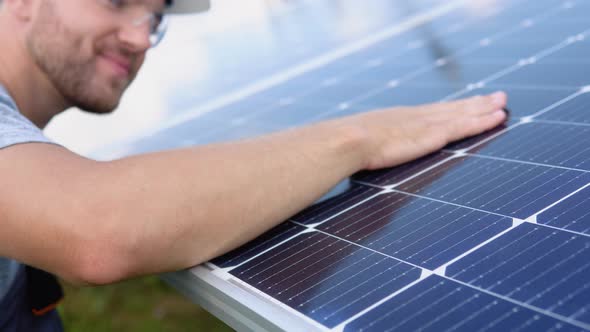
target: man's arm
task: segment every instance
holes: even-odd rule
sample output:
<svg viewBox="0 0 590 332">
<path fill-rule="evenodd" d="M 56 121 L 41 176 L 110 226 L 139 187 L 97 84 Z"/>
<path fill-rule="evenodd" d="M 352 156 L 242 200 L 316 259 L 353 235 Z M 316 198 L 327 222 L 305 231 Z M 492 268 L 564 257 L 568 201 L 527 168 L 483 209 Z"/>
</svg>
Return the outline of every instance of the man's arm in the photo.
<svg viewBox="0 0 590 332">
<path fill-rule="evenodd" d="M 250 140 L 141 155 L 110 162 L 97 162 L 80 157 L 60 147 L 44 144 L 23 144 L 0 151 L 0 215 L 0 254 L 46 270 L 75 283 L 104 284 L 140 275 L 183 269 L 208 260 L 248 241 L 312 203 L 341 180 L 362 169 L 375 169 L 400 164 L 441 148 L 449 142 L 493 128 L 506 119 L 502 109 L 507 97 L 501 94 L 494 97 L 486 96 L 450 103 L 377 111 L 317 124 Z"/>
</svg>

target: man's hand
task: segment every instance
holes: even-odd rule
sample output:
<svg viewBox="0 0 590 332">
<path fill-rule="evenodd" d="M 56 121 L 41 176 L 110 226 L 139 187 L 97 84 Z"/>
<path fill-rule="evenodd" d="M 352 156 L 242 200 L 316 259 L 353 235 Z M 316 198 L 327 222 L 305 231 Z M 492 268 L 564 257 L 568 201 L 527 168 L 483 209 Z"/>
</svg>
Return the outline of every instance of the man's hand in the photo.
<svg viewBox="0 0 590 332">
<path fill-rule="evenodd" d="M 477 97 L 455 102 L 376 111 L 307 126 L 248 140 L 139 155 L 108 162 L 97 162 L 83 158 L 61 147 L 47 144 L 22 144 L 0 150 L 0 255 L 46 270 L 76 283 L 105 284 L 136 276 L 182 269 L 201 263 L 245 243 L 311 204 L 341 180 L 361 170 L 393 166 L 435 151 L 448 143 L 492 128 L 503 122 L 506 116 L 501 110 L 505 105 L 507 96 L 500 94 L 493 96 Z"/>
<path fill-rule="evenodd" d="M 506 120 L 507 114 L 502 110 L 506 105 L 507 97 L 505 93 L 499 92 L 492 95 L 474 97 L 458 101 L 413 107 L 402 107 L 365 113 L 340 120 L 360 127 L 365 133 L 368 143 L 367 154 L 365 168 L 370 170 L 394 166 L 417 158 L 440 149 L 451 142 L 475 135 L 484 131 L 494 128 Z"/>
</svg>

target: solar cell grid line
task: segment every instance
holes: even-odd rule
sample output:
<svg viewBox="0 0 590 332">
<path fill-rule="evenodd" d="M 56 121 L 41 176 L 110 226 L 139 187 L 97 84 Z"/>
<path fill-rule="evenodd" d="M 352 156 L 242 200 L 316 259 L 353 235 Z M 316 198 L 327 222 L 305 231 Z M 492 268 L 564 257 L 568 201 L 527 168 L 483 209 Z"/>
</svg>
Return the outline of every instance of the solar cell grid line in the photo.
<svg viewBox="0 0 590 332">
<path fill-rule="evenodd" d="M 403 81 L 409 85 L 419 85 L 425 82 L 435 82 L 440 84 L 444 84 L 449 82 L 454 82 L 465 87 L 471 84 L 476 83 L 485 78 L 501 73 L 515 64 L 518 59 L 505 58 L 497 59 L 487 59 L 471 58 L 471 53 L 459 56 L 453 56 L 453 60 L 439 66 L 434 67 L 429 70 L 418 74 Z"/>
<path fill-rule="evenodd" d="M 580 87 L 590 84 L 590 79 L 584 70 L 579 70 L 580 64 L 569 61 L 560 57 L 560 50 L 566 49 L 577 43 L 582 43 L 584 39 L 568 39 L 555 47 L 547 50 L 529 59 L 526 59 L 519 63 L 516 69 L 494 80 L 495 85 L 504 83 L 519 84 L 550 85 L 559 85 L 573 87 Z M 584 57 L 583 53 L 580 57 Z"/>
<path fill-rule="evenodd" d="M 552 12 L 553 16 L 549 19 L 545 18 L 541 19 L 529 19 L 524 21 L 525 24 L 519 29 L 515 29 L 511 34 L 506 34 L 499 38 L 485 38 L 480 41 L 480 48 L 469 54 L 472 57 L 483 59 L 521 59 L 537 53 L 558 43 L 580 31 L 580 25 L 573 25 L 570 31 L 565 31 L 561 29 L 557 29 L 549 24 L 554 22 L 555 16 L 560 13 L 556 12 Z M 539 32 L 544 32 L 544 35 L 540 35 Z M 551 30 L 547 27 L 554 28 Z"/>
<path fill-rule="evenodd" d="M 325 85 L 301 85 L 303 88 L 303 92 L 298 92 L 302 89 L 293 89 L 290 94 L 296 93 L 288 97 L 297 99 L 302 98 L 310 98 L 314 100 L 320 100 L 319 95 L 325 103 L 326 98 L 334 100 L 338 100 L 341 98 L 330 97 L 330 88 L 333 90 L 332 94 L 336 93 L 336 96 L 350 95 L 350 93 L 344 93 L 346 89 L 356 90 L 365 88 L 366 84 L 358 84 L 358 83 L 350 85 L 344 84 L 339 84 L 344 80 L 348 80 L 354 82 L 370 80 L 374 82 L 376 80 L 375 75 L 370 74 L 370 71 L 375 70 L 374 66 L 365 66 L 363 70 L 359 70 L 356 66 L 348 70 L 350 72 L 342 74 L 342 70 L 335 71 L 338 75 L 338 79 L 334 80 L 333 84 Z M 412 72 L 411 68 L 405 63 L 391 63 L 391 65 L 399 67 L 399 69 Z M 256 114 L 274 111 L 277 106 L 274 107 L 262 109 Z M 286 83 L 288 84 L 299 81 L 302 78 L 298 77 Z M 382 60 L 378 67 L 387 67 L 388 64 Z M 375 73 L 384 72 L 383 68 L 381 68 Z M 259 95 L 266 95 L 266 91 Z M 334 63 L 336 64 L 342 60 L 338 60 Z M 334 64 L 328 64 L 327 67 L 334 65 Z M 387 83 L 387 79 L 382 83 Z M 330 79 L 328 76 L 324 79 Z M 251 115 L 251 117 L 255 117 L 255 115 Z M 345 66 L 338 66 L 343 68 Z M 405 67 L 408 69 L 403 69 Z"/>
<path fill-rule="evenodd" d="M 540 40 L 553 40 L 563 38 L 580 32 L 588 29 L 588 23 L 586 18 L 582 19 L 574 17 L 577 10 L 581 10 L 580 5 L 571 9 L 557 12 L 549 18 L 544 20 L 543 24 L 537 24 L 539 23 L 532 19 L 530 26 L 520 34 L 516 33 L 512 36 L 510 38 L 520 39 L 526 42 L 543 42 Z"/>
<path fill-rule="evenodd" d="M 377 301 L 419 279 L 422 273 L 420 269 L 386 256 L 318 232 L 304 234 L 230 271 L 231 274 L 283 303 L 328 327 L 333 327 Z"/>
<path fill-rule="evenodd" d="M 332 217 L 344 210 L 354 206 L 380 193 L 382 189 L 355 184 L 345 192 L 337 196 L 320 203 L 311 206 L 292 217 L 289 219 L 295 222 L 307 225 L 312 225 L 320 223 L 327 219 Z"/>
<path fill-rule="evenodd" d="M 563 201 L 543 212 L 537 216 L 537 223 L 556 227 L 574 231 L 585 234 L 590 236 L 590 209 L 588 208 L 590 205 L 590 185 L 584 189 L 567 198 Z"/>
<path fill-rule="evenodd" d="M 356 100 L 346 100 L 340 104 L 349 105 L 355 108 L 367 110 L 405 106 L 415 106 L 423 104 L 428 104 L 438 102 L 462 89 L 464 85 L 452 85 L 448 84 L 430 85 L 417 85 L 413 86 L 406 84 L 401 84 L 395 80 L 390 82 L 391 86 L 370 95 L 370 98 L 361 97 Z M 345 108 L 336 114 L 340 116 L 348 113 Z"/>
<path fill-rule="evenodd" d="M 564 122 L 568 122 L 590 124 L 590 85 L 586 87 L 584 87 L 580 90 L 582 93 L 567 102 L 560 105 L 543 114 L 539 115 L 537 119 L 544 120 L 552 120 Z"/>
<path fill-rule="evenodd" d="M 518 218 L 525 219 L 590 182 L 590 174 L 586 172 L 554 168 L 546 166 L 528 164 L 517 162 L 488 159 L 475 155 L 467 157 L 457 157 L 419 176 L 401 184 L 394 189 L 399 191 L 414 194 L 481 210 Z"/>
<path fill-rule="evenodd" d="M 460 49 L 467 47 L 468 50 L 476 46 L 475 42 L 483 36 L 494 39 L 500 38 L 513 33 L 520 29 L 530 27 L 521 23 L 524 18 L 530 18 L 526 20 L 544 20 L 560 11 L 569 9 L 554 3 L 535 6 L 535 2 L 531 1 L 518 4 L 512 1 L 500 3 L 488 13 L 484 13 L 475 18 L 476 22 L 464 29 L 454 30 L 452 34 L 449 34 L 441 38 L 435 31 L 434 38 L 444 39 L 445 43 L 449 48 Z M 450 14 L 442 18 L 441 22 L 434 22 L 432 30 L 443 29 L 447 26 L 453 26 L 466 19 L 461 14 L 454 15 Z M 517 11 L 519 7 L 528 7 L 527 12 L 519 15 L 513 15 L 513 11 Z M 492 12 L 499 7 L 498 12 Z"/>
<path fill-rule="evenodd" d="M 345 104 L 365 106 L 370 106 L 381 107 L 399 102 L 412 105 L 422 102 L 431 102 L 434 100 L 416 98 L 412 99 L 408 102 L 407 99 L 396 99 L 396 95 L 391 95 L 391 89 L 398 89 L 401 87 L 409 88 L 414 84 L 423 84 L 419 82 L 426 82 L 439 81 L 444 87 L 444 82 L 448 80 L 440 72 L 441 68 L 452 66 L 452 62 L 442 61 L 430 66 L 419 69 L 393 81 L 387 86 L 378 88 L 374 90 L 356 97 L 344 101 Z M 465 90 L 469 90 L 470 80 L 477 82 L 477 79 L 484 79 L 480 82 L 483 84 L 511 73 L 518 69 L 535 63 L 538 59 L 549 55 L 579 40 L 563 41 L 547 49 L 541 51 L 526 60 L 521 60 L 511 67 L 509 62 L 501 62 L 500 64 L 488 63 L 486 67 L 480 65 L 476 66 L 464 72 L 469 74 L 463 83 L 469 87 Z M 452 58 L 461 55 L 467 55 L 477 48 L 471 47 L 450 56 Z M 475 69 L 484 70 L 484 72 L 474 72 Z M 486 68 L 491 65 L 498 66 L 493 68 Z M 444 99 L 440 94 L 437 98 Z M 458 88 L 456 94 L 462 91 Z M 403 93 L 399 96 L 404 97 Z"/>
<path fill-rule="evenodd" d="M 454 152 L 460 154 L 464 153 L 469 150 L 474 148 L 506 132 L 513 127 L 519 125 L 521 121 L 510 119 L 503 124 L 481 134 L 470 137 L 459 141 L 453 142 L 444 147 L 443 151 L 447 151 Z"/>
<path fill-rule="evenodd" d="M 443 152 L 437 152 L 395 167 L 380 170 L 370 171 L 362 171 L 352 176 L 354 182 L 361 183 L 365 183 L 380 186 L 390 186 L 415 176 L 424 171 L 435 166 L 452 157 L 453 153 Z"/>
<path fill-rule="evenodd" d="M 285 112 L 280 112 L 284 106 L 278 101 L 275 106 L 271 106 L 267 105 L 263 107 L 258 107 L 259 111 L 253 113 L 249 111 L 250 117 L 255 118 L 254 114 L 261 114 L 257 119 L 263 123 L 271 123 L 277 119 L 285 116 L 289 119 L 274 124 L 275 128 L 265 128 L 258 126 L 251 127 L 245 125 L 249 122 L 246 118 L 243 125 L 236 125 L 230 132 L 235 133 L 231 135 L 224 134 L 223 130 L 219 130 L 211 135 L 193 141 L 191 144 L 200 144 L 217 142 L 232 139 L 239 139 L 269 132 L 292 125 L 299 125 L 307 123 L 307 115 L 297 111 L 297 109 L 306 109 L 310 107 L 310 104 L 299 107 L 287 106 L 293 110 Z M 262 99 L 268 98 L 269 101 L 273 99 L 280 99 L 281 91 L 292 91 L 298 91 L 301 89 L 289 89 L 288 86 L 293 85 L 298 86 L 300 80 L 306 81 L 305 78 L 298 77 L 297 79 L 289 81 L 279 86 L 271 88 L 263 93 L 257 95 L 256 97 L 263 97 Z M 414 104 L 422 102 L 430 102 L 436 100 L 416 98 L 408 104 Z M 330 114 L 338 109 L 331 110 L 327 107 Z M 271 119 L 266 118 L 265 114 L 271 115 Z M 362 107 L 359 111 L 366 110 L 366 107 Z M 283 98 L 292 98 L 287 95 Z M 281 86 L 286 84 L 287 88 Z M 403 104 L 404 100 L 399 101 Z M 311 86 L 309 85 L 300 85 L 303 86 Z M 321 110 L 324 108 L 318 108 Z"/>
<path fill-rule="evenodd" d="M 411 33 L 415 41 L 407 43 L 403 48 L 396 44 L 397 35 L 390 40 L 386 40 L 372 46 L 349 55 L 337 61 L 348 65 L 342 66 L 342 70 L 336 77 L 338 81 L 362 70 L 362 68 L 369 68 L 378 67 L 386 62 L 391 63 L 406 64 L 411 63 L 415 65 L 423 65 L 425 61 L 430 62 L 433 58 L 421 56 L 428 53 L 421 51 L 429 45 L 422 40 L 423 34 L 416 32 Z M 481 24 L 483 20 L 480 19 L 464 20 L 458 24 L 455 22 L 452 29 L 444 24 L 442 29 L 436 31 L 436 38 L 443 39 L 448 36 L 470 27 L 476 24 Z M 527 1 L 512 1 L 508 3 L 503 3 L 496 13 L 498 15 L 505 12 L 509 9 L 514 7 L 519 3 Z M 444 19 L 445 15 L 435 18 L 427 24 L 430 25 L 439 20 Z M 411 53 L 419 50 L 418 57 Z M 358 64 L 364 62 L 366 66 L 358 66 Z M 348 72 L 342 73 L 346 68 Z M 484 19 L 489 19 L 492 17 L 487 17 Z M 398 62 L 393 60 L 398 59 Z"/>
<path fill-rule="evenodd" d="M 578 327 L 493 296 L 462 285 L 437 275 L 432 275 L 363 315 L 350 322 L 344 327 L 344 331 L 380 331 L 430 331 L 434 332 L 443 331 L 532 331 L 581 331 Z"/>
<path fill-rule="evenodd" d="M 284 222 L 273 228 L 255 239 L 240 247 L 214 259 L 209 263 L 221 268 L 230 268 L 239 265 L 255 256 L 304 231 L 307 228 L 288 222 Z"/>
<path fill-rule="evenodd" d="M 238 114 L 248 113 L 261 107 L 268 107 L 268 102 L 258 98 L 248 98 L 243 101 L 240 107 L 230 106 L 217 111 L 205 114 L 197 120 L 181 124 L 174 127 L 162 130 L 133 144 L 129 150 L 133 153 L 147 152 L 151 151 L 169 149 L 194 145 L 212 143 L 234 139 L 235 140 L 269 133 L 281 129 L 268 123 L 261 123 L 252 121 L 246 122 Z"/>
<path fill-rule="evenodd" d="M 511 160 L 530 162 L 579 170 L 590 171 L 590 126 L 581 126 L 565 124 L 543 123 L 538 123 L 533 120 L 514 127 L 491 140 L 476 147 L 476 154 L 496 157 Z"/>
<path fill-rule="evenodd" d="M 220 114 L 230 119 L 232 133 L 225 135 L 221 127 L 203 134 L 203 141 L 253 135 L 262 127 L 283 128 L 340 115 L 352 114 L 391 104 L 412 104 L 449 99 L 495 88 L 508 90 L 514 119 L 507 127 L 447 147 L 444 151 L 392 169 L 356 174 L 354 187 L 343 195 L 311 207 L 254 241 L 213 262 L 210 266 L 225 271 L 260 297 L 269 298 L 281 309 L 290 308 L 334 330 L 459 330 L 578 330 L 587 328 L 587 279 L 588 246 L 579 246 L 588 234 L 573 226 L 587 222 L 583 206 L 588 198 L 589 173 L 572 169 L 572 164 L 557 168 L 559 162 L 572 162 L 573 158 L 586 170 L 585 149 L 570 150 L 584 141 L 586 128 L 543 117 L 583 96 L 581 85 L 563 84 L 564 73 L 554 82 L 527 80 L 508 81 L 503 78 L 544 63 L 548 65 L 568 63 L 563 70 L 583 69 L 586 63 L 575 56 L 586 52 L 585 34 L 577 33 L 585 22 L 567 18 L 580 13 L 566 7 L 579 3 L 554 1 L 526 1 L 530 6 L 515 6 L 503 16 L 475 22 L 469 32 L 466 23 L 448 28 L 444 38 L 453 46 L 461 46 L 446 57 L 429 59 L 424 56 L 425 43 L 416 48 L 403 46 L 403 51 L 375 57 L 378 45 L 369 46 L 357 56 L 338 59 L 318 70 L 301 75 L 275 87 L 243 99 L 249 106 L 261 101 L 263 106 L 245 116 L 235 116 L 236 105 L 219 108 Z M 461 279 L 450 276 L 453 267 L 461 266 L 522 230 L 519 219 L 528 219 L 524 227 L 539 227 L 542 234 L 555 231 L 557 235 L 522 240 L 519 245 L 528 250 L 509 250 L 492 262 L 505 264 L 486 275 L 493 284 L 495 276 L 508 280 L 497 286 L 470 285 Z M 569 128 L 563 141 L 541 140 L 527 150 L 512 143 L 533 141 L 538 130 L 523 128 Z M 447 81 L 435 71 L 450 67 L 449 57 L 466 64 L 467 72 L 460 84 Z M 536 37 L 505 53 L 500 49 L 514 42 L 516 35 Z M 562 295 L 572 297 L 561 302 L 582 304 L 576 311 L 554 299 Z M 543 297 L 529 303 L 520 295 L 535 291 Z M 554 21 L 563 22 L 563 31 L 551 31 Z M 408 65 L 400 65 L 401 59 L 410 55 L 417 55 Z M 481 274 L 491 271 L 482 265 L 470 268 Z M 549 131 L 542 136 L 561 137 L 558 131 Z M 580 94 L 556 106 L 573 93 Z M 391 39 L 388 46 L 395 49 L 396 41 Z M 535 31 L 549 31 L 544 35 L 534 35 Z M 524 122 L 515 124 L 519 117 L 525 117 Z M 475 64 L 490 66 L 476 69 Z"/>
<path fill-rule="evenodd" d="M 253 129 L 243 128 L 239 126 L 233 129 L 239 132 L 232 138 L 241 138 L 251 136 L 258 134 L 263 134 L 268 132 L 268 130 Z M 221 133 L 217 133 L 217 135 L 212 136 L 214 137 L 205 138 L 202 140 L 195 140 L 194 143 L 200 143 L 200 144 L 220 141 L 229 139 L 224 137 Z M 270 93 L 265 91 L 264 96 Z M 503 4 L 507 7 L 510 5 Z M 539 8 L 543 8 L 540 5 Z"/>
<path fill-rule="evenodd" d="M 422 66 L 426 63 L 433 63 L 432 55 L 423 51 L 430 44 L 423 40 L 424 35 L 419 31 L 413 33 L 415 40 L 402 47 L 402 52 L 398 51 L 399 47 L 391 47 L 395 45 L 395 41 L 387 40 L 368 48 L 347 56 L 339 60 L 349 64 L 348 68 L 358 68 L 358 63 L 365 62 L 369 64 L 378 58 L 377 66 L 381 66 L 384 62 L 401 63 L 404 64 L 410 63 Z M 461 20 L 455 20 L 451 26 L 446 22 L 440 23 L 440 27 L 434 31 L 434 37 L 442 40 L 469 28 L 482 24 L 482 20 L 489 20 L 505 13 L 510 9 L 525 2 L 530 4 L 535 2 L 526 0 L 524 1 L 516 1 L 504 2 L 498 7 L 494 16 L 480 17 L 477 19 L 471 19 L 463 16 Z M 435 24 L 439 21 L 446 21 L 447 14 L 439 17 L 435 18 L 426 25 L 430 26 Z M 500 32 L 494 31 L 494 36 L 498 36 L 509 33 L 514 29 L 521 29 L 518 25 L 511 29 Z M 339 80 L 349 74 L 339 75 Z M 400 60 L 396 62 L 395 59 Z"/>
<path fill-rule="evenodd" d="M 512 219 L 482 212 L 398 193 L 384 193 L 353 208 L 319 225 L 317 229 L 399 259 L 427 269 L 433 270 L 481 243 L 512 227 Z"/>
<path fill-rule="evenodd" d="M 269 124 L 274 127 L 284 129 L 303 125 L 318 122 L 317 115 L 320 114 L 332 113 L 336 109 L 338 104 L 335 102 L 331 102 L 322 96 L 316 99 L 308 100 L 304 98 L 295 100 L 273 107 L 271 112 L 265 112 L 261 114 L 253 114 L 249 117 L 244 117 L 245 122 L 256 122 L 265 124 Z M 359 109 L 357 110 L 351 110 L 350 114 L 360 113 L 368 109 Z"/>
<path fill-rule="evenodd" d="M 576 62 L 581 65 L 590 65 L 590 60 L 584 55 L 590 54 L 590 42 L 587 37 L 590 37 L 590 25 L 587 21 L 584 24 L 587 30 L 569 37 L 577 41 L 570 46 L 562 50 L 549 60 L 547 61 L 553 61 L 564 62 L 569 61 Z"/>
<path fill-rule="evenodd" d="M 490 83 L 501 86 L 505 84 L 518 85 L 522 85 L 557 86 L 565 87 L 569 89 L 573 89 L 578 88 L 582 84 L 573 81 L 565 82 L 557 80 L 555 81 L 550 81 L 547 76 L 542 76 L 549 71 L 547 68 L 540 69 L 539 66 L 530 69 L 532 65 L 537 64 L 540 59 L 565 47 L 571 43 L 568 39 L 550 48 L 544 50 L 527 58 L 520 59 L 513 65 L 508 67 L 503 70 L 491 75 L 476 83 L 476 86 L 484 86 Z M 550 69 L 557 70 L 558 65 L 552 65 Z M 575 66 L 569 66 L 568 70 L 574 70 Z M 520 77 L 520 79 L 513 79 L 513 77 Z"/>
<path fill-rule="evenodd" d="M 590 330 L 590 272 L 590 238 L 573 234 L 528 223 L 523 223 L 516 228 L 448 267 L 446 271 L 446 276 L 486 290 L 566 317 L 571 322 Z"/>
<path fill-rule="evenodd" d="M 354 95 L 350 98 L 342 101 L 341 103 L 353 105 L 380 107 L 391 105 L 400 104 L 414 105 L 420 103 L 433 102 L 441 99 L 445 96 L 459 90 L 459 87 L 445 86 L 444 84 L 439 86 L 421 86 L 423 92 L 434 92 L 434 96 L 426 98 L 400 99 L 412 94 L 401 92 L 396 96 L 391 99 L 387 98 L 398 89 L 415 89 L 415 92 L 420 91 L 419 87 L 411 87 L 412 82 L 445 81 L 444 77 L 439 78 L 438 73 L 440 70 L 451 69 L 454 63 L 440 60 L 428 65 L 409 72 L 405 75 L 399 76 L 389 75 L 389 80 L 382 79 L 388 84 L 382 84 L 370 90 L 363 91 L 363 93 Z M 466 76 L 464 84 L 471 83 L 468 79 L 481 78 L 486 74 L 490 74 L 500 69 L 505 68 L 508 63 L 487 63 L 495 68 L 482 68 L 484 73 L 468 71 L 469 77 Z M 456 52 L 455 55 L 450 55 L 449 58 L 464 53 L 468 53 L 473 47 Z M 473 70 L 480 69 L 481 65 L 469 64 Z M 341 82 L 341 86 L 346 86 L 346 82 Z M 407 81 L 411 83 L 406 85 L 401 84 Z M 354 81 L 354 77 L 349 77 L 349 79 Z M 425 74 L 430 76 L 425 78 Z"/>
<path fill-rule="evenodd" d="M 254 95 L 258 96 L 263 93 L 267 93 L 268 88 L 275 87 L 289 82 L 289 78 L 294 77 L 309 72 L 313 69 L 317 69 L 324 65 L 329 64 L 341 57 L 359 50 L 370 46 L 375 43 L 385 39 L 397 36 L 400 30 L 405 31 L 403 27 L 415 25 L 420 21 L 427 18 L 428 16 L 437 17 L 453 9 L 457 6 L 458 2 L 450 4 L 436 7 L 433 11 L 423 15 L 418 15 L 415 20 L 411 20 L 400 27 L 393 25 L 383 31 L 376 36 L 368 36 L 360 41 L 345 45 L 345 47 L 329 53 L 316 59 L 304 65 L 296 66 L 297 70 L 289 71 L 289 75 L 274 75 L 271 80 L 261 82 L 257 82 L 256 86 L 248 86 L 247 92 L 241 91 L 238 93 L 233 93 L 214 100 L 196 109 L 181 114 L 159 128 L 170 128 L 183 123 L 196 119 L 205 113 L 209 113 L 223 109 L 227 106 L 233 106 L 238 105 L 243 101 Z"/>
</svg>

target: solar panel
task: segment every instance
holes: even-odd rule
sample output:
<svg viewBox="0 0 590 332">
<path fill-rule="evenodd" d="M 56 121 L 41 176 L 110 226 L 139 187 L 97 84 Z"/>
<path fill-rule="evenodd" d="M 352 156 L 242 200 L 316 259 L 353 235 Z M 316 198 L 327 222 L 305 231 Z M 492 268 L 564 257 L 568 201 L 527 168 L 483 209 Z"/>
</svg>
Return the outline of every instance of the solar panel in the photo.
<svg viewBox="0 0 590 332">
<path fill-rule="evenodd" d="M 409 163 L 389 169 L 355 174 L 350 188 L 342 194 L 312 206 L 248 244 L 196 268 L 164 277 L 235 327 L 242 329 L 278 329 L 334 331 L 488 331 L 493 330 L 540 331 L 590 331 L 590 26 L 588 1 L 526 0 L 497 2 L 491 14 L 477 18 L 466 14 L 467 2 L 461 7 L 431 19 L 428 24 L 374 42 L 300 75 L 134 144 L 131 150 L 139 152 L 196 143 L 200 144 L 242 138 L 381 107 L 450 100 L 500 89 L 509 92 L 512 121 L 490 132 L 450 145 L 438 152 Z"/>
</svg>

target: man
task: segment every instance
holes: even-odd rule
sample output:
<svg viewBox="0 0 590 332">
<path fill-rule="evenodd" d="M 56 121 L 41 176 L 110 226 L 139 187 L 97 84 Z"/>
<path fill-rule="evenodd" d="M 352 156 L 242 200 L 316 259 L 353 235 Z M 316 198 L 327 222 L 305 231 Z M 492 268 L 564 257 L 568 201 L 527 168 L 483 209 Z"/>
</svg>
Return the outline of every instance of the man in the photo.
<svg viewBox="0 0 590 332">
<path fill-rule="evenodd" d="M 95 113 L 108 113 L 115 109 L 123 93 L 140 69 L 147 51 L 157 43 L 163 32 L 160 23 L 164 12 L 190 10 L 192 0 L 172 2 L 157 0 L 3 0 L 0 15 L 0 146 L 0 257 L 6 257 L 0 261 L 0 330 L 60 330 L 58 318 L 49 302 L 47 307 L 36 307 L 35 299 L 52 287 L 51 280 L 37 270 L 25 274 L 24 264 L 52 273 L 71 283 L 94 285 L 106 284 L 137 276 L 187 268 L 208 260 L 248 241 L 312 203 L 341 180 L 360 170 L 384 168 L 406 162 L 441 148 L 448 143 L 492 128 L 505 121 L 506 94 L 500 93 L 448 103 L 380 110 L 295 129 L 251 140 L 142 155 L 106 162 L 88 160 L 46 140 L 41 131 L 53 116 L 73 106 Z"/>
</svg>

